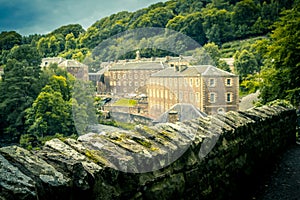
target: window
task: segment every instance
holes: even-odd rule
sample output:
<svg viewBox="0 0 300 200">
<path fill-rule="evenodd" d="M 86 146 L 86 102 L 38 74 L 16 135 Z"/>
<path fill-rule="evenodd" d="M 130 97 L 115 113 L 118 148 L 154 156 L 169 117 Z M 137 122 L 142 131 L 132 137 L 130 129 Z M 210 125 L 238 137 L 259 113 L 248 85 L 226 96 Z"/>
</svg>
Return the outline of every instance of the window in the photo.
<svg viewBox="0 0 300 200">
<path fill-rule="evenodd" d="M 193 92 L 190 92 L 190 100 L 191 102 L 194 101 L 194 96 Z"/>
<path fill-rule="evenodd" d="M 113 73 L 113 79 L 116 79 L 116 75 L 117 74 Z"/>
<path fill-rule="evenodd" d="M 123 88 L 123 92 L 127 92 L 127 88 Z"/>
<path fill-rule="evenodd" d="M 172 80 L 172 78 L 169 78 L 169 85 L 172 86 L 173 85 Z"/>
<path fill-rule="evenodd" d="M 199 85 L 199 78 L 196 78 L 196 87 L 199 87 L 200 83 Z"/>
<path fill-rule="evenodd" d="M 128 85 L 131 86 L 132 86 L 132 82 L 130 80 Z"/>
<path fill-rule="evenodd" d="M 227 78 L 225 82 L 225 85 L 228 86 L 232 86 L 232 79 L 231 78 Z"/>
<path fill-rule="evenodd" d="M 168 90 L 165 90 L 165 98 L 168 99 Z"/>
<path fill-rule="evenodd" d="M 141 87 L 144 86 L 144 82 L 143 81 L 140 83 Z"/>
<path fill-rule="evenodd" d="M 215 103 L 216 101 L 216 93 L 209 93 L 209 102 L 211 103 Z"/>
<path fill-rule="evenodd" d="M 190 78 L 190 84 L 191 88 L 193 85 L 193 80 L 194 79 Z"/>
<path fill-rule="evenodd" d="M 199 102 L 200 102 L 200 93 L 198 91 L 196 94 L 196 101 Z"/>
<path fill-rule="evenodd" d="M 226 102 L 232 102 L 233 96 L 232 98 L 232 93 L 226 93 Z"/>
<path fill-rule="evenodd" d="M 127 82 L 125 81 L 123 81 L 123 86 L 127 86 Z"/>
<path fill-rule="evenodd" d="M 134 74 L 134 79 L 138 79 L 138 74 Z"/>
<path fill-rule="evenodd" d="M 210 78 L 209 81 L 209 86 L 211 87 L 215 87 L 215 79 L 214 78 Z"/>
<path fill-rule="evenodd" d="M 126 79 L 127 77 L 127 75 L 125 74 L 123 74 L 123 79 Z"/>
<path fill-rule="evenodd" d="M 132 74 L 127 75 L 129 76 L 129 79 L 132 79 Z"/>
<path fill-rule="evenodd" d="M 118 86 L 121 86 L 121 81 L 119 81 L 117 82 Z"/>
<path fill-rule="evenodd" d="M 121 74 L 119 74 L 117 76 L 119 80 L 121 78 Z"/>
<path fill-rule="evenodd" d="M 183 92 L 181 90 L 179 93 L 179 101 L 183 101 Z"/>
<path fill-rule="evenodd" d="M 138 82 L 135 82 L 135 86 L 138 87 L 139 86 Z"/>
</svg>

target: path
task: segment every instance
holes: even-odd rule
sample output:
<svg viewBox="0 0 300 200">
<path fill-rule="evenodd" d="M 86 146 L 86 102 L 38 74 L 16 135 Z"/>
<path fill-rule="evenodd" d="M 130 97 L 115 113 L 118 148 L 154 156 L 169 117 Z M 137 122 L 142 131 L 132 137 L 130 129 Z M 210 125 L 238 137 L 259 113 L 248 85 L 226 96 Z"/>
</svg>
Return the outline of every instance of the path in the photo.
<svg viewBox="0 0 300 200">
<path fill-rule="evenodd" d="M 300 145 L 298 144 L 288 149 L 279 159 L 278 162 L 274 168 L 274 170 L 271 175 L 264 183 L 256 193 L 252 199 L 267 200 L 300 200 Z"/>
</svg>

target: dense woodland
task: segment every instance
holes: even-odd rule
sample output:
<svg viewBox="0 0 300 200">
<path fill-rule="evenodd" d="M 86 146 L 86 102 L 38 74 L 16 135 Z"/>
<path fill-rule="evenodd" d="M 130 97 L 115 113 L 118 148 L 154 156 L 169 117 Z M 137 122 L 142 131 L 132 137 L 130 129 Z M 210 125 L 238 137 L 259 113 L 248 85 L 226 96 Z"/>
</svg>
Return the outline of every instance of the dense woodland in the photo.
<svg viewBox="0 0 300 200">
<path fill-rule="evenodd" d="M 300 103 L 300 60 L 299 50 L 300 40 L 300 1 L 288 0 L 172 0 L 164 3 L 158 3 L 134 12 L 123 11 L 99 20 L 85 31 L 80 24 L 75 24 L 63 26 L 45 35 L 36 35 L 23 36 L 14 31 L 0 32 L 0 66 L 4 71 L 0 83 L 0 136 L 2 143 L 20 143 L 30 147 L 38 146 L 47 136 L 69 136 L 76 133 L 72 116 L 72 89 L 74 85 L 74 78 L 70 74 L 54 65 L 46 70 L 42 70 L 39 65 L 43 57 L 59 56 L 88 62 L 91 71 L 98 71 L 101 61 L 94 59 L 92 55 L 92 50 L 103 41 L 116 34 L 129 30 L 145 27 L 154 27 L 167 28 L 180 32 L 189 36 L 199 43 L 211 56 L 218 67 L 229 70 L 227 65 L 220 61 L 220 58 L 233 56 L 235 60 L 235 70 L 240 76 L 242 94 L 254 92 L 259 89 L 261 93 L 261 105 L 276 99 L 285 99 L 297 107 Z M 165 56 L 168 52 L 156 50 L 141 49 L 141 54 L 146 57 L 157 56 Z M 88 117 L 87 113 L 82 113 L 83 119 Z M 230 48 L 237 42 L 236 48 Z M 239 41 L 245 41 L 241 46 Z M 128 54 L 129 58 L 134 54 Z M 78 107 L 83 106 L 79 102 Z M 247 38 L 257 38 L 252 40 Z"/>
</svg>

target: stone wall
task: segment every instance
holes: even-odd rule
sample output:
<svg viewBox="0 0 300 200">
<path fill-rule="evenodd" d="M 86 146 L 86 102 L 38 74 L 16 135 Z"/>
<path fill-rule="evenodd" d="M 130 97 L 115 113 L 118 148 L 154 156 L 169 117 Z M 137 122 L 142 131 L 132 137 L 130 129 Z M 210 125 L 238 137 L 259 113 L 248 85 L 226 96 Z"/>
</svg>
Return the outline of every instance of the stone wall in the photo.
<svg viewBox="0 0 300 200">
<path fill-rule="evenodd" d="M 80 137 L 77 141 L 72 139 L 61 140 L 55 139 L 47 142 L 42 150 L 31 152 L 16 146 L 4 147 L 0 149 L 0 199 L 120 199 L 230 199 L 239 198 L 252 182 L 253 178 L 263 170 L 272 157 L 276 156 L 290 144 L 295 142 L 296 115 L 295 110 L 278 106 L 257 108 L 244 112 L 230 112 L 224 115 L 219 115 L 176 124 L 158 124 L 153 127 L 139 125 L 132 132 L 122 131 L 98 135 L 94 134 L 88 134 Z"/>
<path fill-rule="evenodd" d="M 110 112 L 110 117 L 114 120 L 119 122 L 130 123 L 139 124 L 148 125 L 152 125 L 152 123 L 153 119 L 139 115 L 127 113 L 125 112 L 120 112 L 112 111 L 114 112 Z"/>
</svg>

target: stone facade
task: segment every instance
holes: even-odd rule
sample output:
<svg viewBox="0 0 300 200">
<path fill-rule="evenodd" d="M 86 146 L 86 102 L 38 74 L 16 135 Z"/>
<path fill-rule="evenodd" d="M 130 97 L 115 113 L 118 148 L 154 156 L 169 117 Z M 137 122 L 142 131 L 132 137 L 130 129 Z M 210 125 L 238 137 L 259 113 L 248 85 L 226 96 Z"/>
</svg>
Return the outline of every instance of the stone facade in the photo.
<svg viewBox="0 0 300 200">
<path fill-rule="evenodd" d="M 77 141 L 72 139 L 61 140 L 55 139 L 48 141 L 40 151 L 31 152 L 19 147 L 11 146 L 0 148 L 0 195 L 1 199 L 112 199 L 156 199 L 160 200 L 171 199 L 243 199 L 245 193 L 255 184 L 255 180 L 268 165 L 270 160 L 289 145 L 295 143 L 296 113 L 294 109 L 278 106 L 265 106 L 244 112 L 229 112 L 223 115 L 212 116 L 175 124 L 158 124 L 154 127 L 136 126 L 135 130 L 129 131 L 120 130 L 97 134 L 89 134 L 81 136 Z M 180 152 L 182 148 L 186 149 L 179 158 L 169 165 L 165 165 L 172 157 L 175 152 Z M 140 167 L 148 171 L 144 173 L 125 173 L 129 168 L 138 169 Z"/>
<path fill-rule="evenodd" d="M 177 103 L 188 103 L 193 105 L 202 111 L 208 114 L 212 114 L 220 112 L 237 111 L 239 102 L 238 89 L 239 85 L 238 76 L 222 70 L 210 65 L 193 66 L 183 65 L 175 65 L 151 75 L 147 87 L 148 100 L 149 104 L 148 110 L 151 116 L 158 116 L 160 115 Z"/>
<path fill-rule="evenodd" d="M 151 74 L 158 72 L 166 67 L 162 62 L 148 61 L 142 62 L 130 62 L 116 63 L 111 65 L 107 72 L 105 72 L 104 77 L 105 86 L 106 90 L 113 94 L 120 95 L 118 96 L 123 96 L 127 94 L 137 94 L 146 93 L 146 84 Z"/>
<path fill-rule="evenodd" d="M 52 63 L 57 63 L 58 65 L 58 67 L 60 67 L 64 69 L 71 74 L 76 78 L 80 80 L 87 81 L 89 80 L 88 70 L 88 66 L 81 63 L 75 60 L 60 58 L 62 57 L 53 57 L 51 58 L 43 58 L 42 61 L 41 66 L 42 68 L 47 67 Z"/>
</svg>

